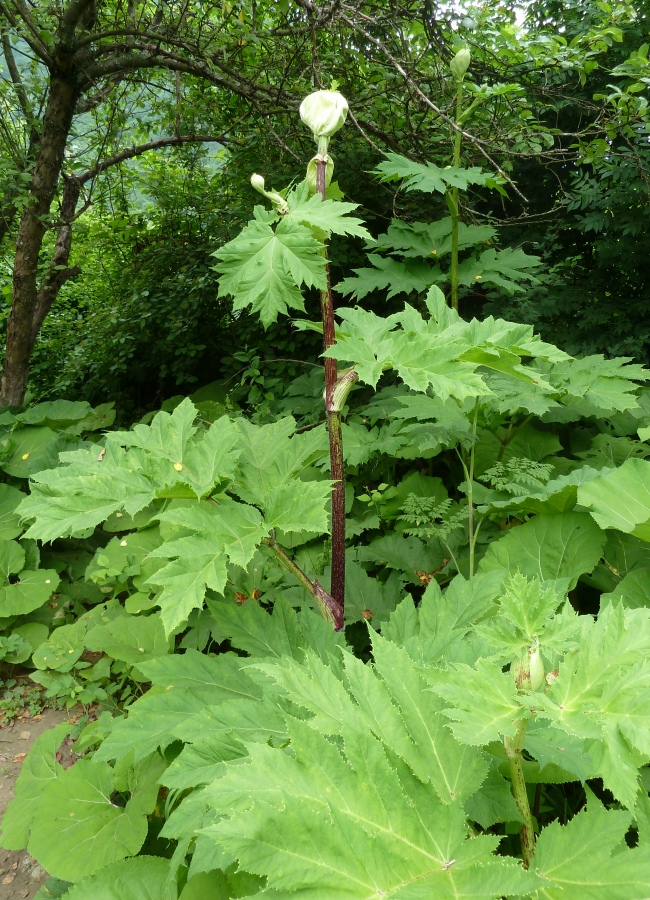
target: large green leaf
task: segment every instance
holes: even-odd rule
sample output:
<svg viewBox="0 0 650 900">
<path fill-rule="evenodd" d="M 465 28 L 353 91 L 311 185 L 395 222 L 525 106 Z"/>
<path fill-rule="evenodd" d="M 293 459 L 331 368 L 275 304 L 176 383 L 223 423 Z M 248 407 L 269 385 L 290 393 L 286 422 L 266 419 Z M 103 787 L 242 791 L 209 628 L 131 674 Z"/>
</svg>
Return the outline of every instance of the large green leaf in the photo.
<svg viewBox="0 0 650 900">
<path fill-rule="evenodd" d="M 40 797 L 48 784 L 55 779 L 61 768 L 56 761 L 56 752 L 70 728 L 65 722 L 39 735 L 23 764 L 16 784 L 14 796 L 8 805 L 2 821 L 2 846 L 9 850 L 20 850 L 27 846 L 30 828 L 36 815 Z"/>
<path fill-rule="evenodd" d="M 373 253 L 367 256 L 370 267 L 352 269 L 355 274 L 340 281 L 334 288 L 345 296 L 352 294 L 358 301 L 372 292 L 387 289 L 387 299 L 400 294 L 409 294 L 415 291 L 419 293 L 430 287 L 432 283 L 443 280 L 440 271 L 431 267 L 427 262 L 412 259 L 402 262 Z"/>
<path fill-rule="evenodd" d="M 303 283 L 308 287 L 324 288 L 326 284 L 322 243 L 315 239 L 310 229 L 286 217 L 280 221 L 275 230 L 268 223 L 258 220 L 251 221 L 236 238 L 214 253 L 221 261 L 215 268 L 221 274 L 219 296 L 230 295 L 234 297 L 234 309 L 238 310 L 250 306 L 254 312 L 259 312 L 263 325 L 267 327 L 289 309 L 305 310 L 300 288 Z"/>
<path fill-rule="evenodd" d="M 1 540 L 0 545 L 0 616 L 5 617 L 26 614 L 42 606 L 56 589 L 60 580 L 56 571 L 48 569 L 30 570 L 22 569 L 25 562 L 25 551 L 21 545 L 15 541 Z"/>
<path fill-rule="evenodd" d="M 638 767 L 650 761 L 650 710 L 647 699 L 650 688 L 650 664 L 647 659 L 650 642 L 650 610 L 644 608 L 632 609 L 606 605 L 596 621 L 581 616 L 582 636 L 577 649 L 567 654 L 559 665 L 559 673 L 547 693 L 535 695 L 539 714 L 550 719 L 557 728 L 585 741 L 596 772 L 602 778 L 605 785 L 623 805 L 633 810 L 639 786 Z"/>
<path fill-rule="evenodd" d="M 20 505 L 19 512 L 23 519 L 36 519 L 26 532 L 26 536 L 48 541 L 64 535 L 84 535 L 114 512 L 124 510 L 131 516 L 145 508 L 156 497 L 156 489 L 152 481 L 136 468 L 122 448 L 114 446 L 104 454 L 95 447 L 92 451 L 85 449 L 63 454 L 64 465 L 38 473 L 33 480 L 30 494 Z"/>
<path fill-rule="evenodd" d="M 116 787 L 113 769 L 106 763 L 82 759 L 66 770 L 59 768 L 55 778 L 49 780 L 41 792 L 32 822 L 28 850 L 48 872 L 61 879 L 76 882 L 115 861 L 136 854 L 144 842 L 148 829 L 147 817 L 152 811 L 156 802 L 159 778 L 165 764 L 159 757 L 144 764 L 132 785 L 132 795 L 123 808 L 110 800 Z M 52 839 L 53 828 L 57 839 Z"/>
<path fill-rule="evenodd" d="M 238 766 L 205 790 L 214 807 L 230 816 L 207 828 L 207 833 L 248 871 L 266 876 L 275 897 L 289 898 L 296 889 L 317 900 L 339 898 L 422 897 L 499 897 L 504 893 L 516 895 L 532 890 L 536 882 L 513 862 L 491 856 L 496 841 L 483 837 L 466 844 L 467 831 L 462 807 L 456 802 L 444 805 L 431 786 L 417 781 L 403 764 L 393 768 L 381 743 L 366 732 L 344 729 L 343 752 L 303 722 L 291 720 L 292 755 L 259 744 L 252 748 L 250 766 Z"/>
<path fill-rule="evenodd" d="M 158 857 L 140 856 L 135 858 L 121 860 L 108 865 L 95 874 L 83 879 L 63 895 L 63 900 L 119 900 L 176 900 L 177 892 L 174 882 L 169 878 L 170 871 L 168 859 Z M 211 895 L 217 900 L 220 895 Z"/>
<path fill-rule="evenodd" d="M 329 199 L 323 200 L 318 193 L 304 199 L 296 204 L 290 203 L 290 210 L 284 219 L 313 227 L 325 232 L 343 235 L 352 235 L 362 237 L 372 241 L 372 236 L 362 224 L 362 220 L 348 215 L 353 211 L 358 208 L 358 204 L 350 203 Z"/>
<path fill-rule="evenodd" d="M 579 487 L 578 494 L 578 502 L 583 506 L 589 508 L 594 519 L 603 528 L 612 528 L 635 535 L 650 542 L 650 461 L 638 459 L 628 459 L 623 465 Z"/>
<path fill-rule="evenodd" d="M 20 518 L 16 512 L 18 506 L 25 496 L 24 493 L 16 488 L 6 484 L 0 484 L 0 539 L 5 540 L 14 538 L 20 535 L 23 529 L 20 523 Z"/>
<path fill-rule="evenodd" d="M 555 515 L 545 514 L 534 517 L 523 525 L 511 528 L 505 537 L 491 543 L 479 566 L 480 570 L 485 572 L 500 569 L 513 573 L 519 571 L 524 575 L 537 577 L 541 580 L 566 579 L 570 587 L 575 584 L 580 575 L 591 572 L 598 562 L 602 554 L 606 536 L 587 513 L 567 512 Z"/>
<path fill-rule="evenodd" d="M 646 846 L 631 850 L 626 845 L 625 836 L 631 821 L 631 814 L 624 812 L 600 808 L 581 812 L 565 825 L 555 822 L 543 829 L 538 839 L 531 871 L 546 880 L 536 895 L 545 900 L 646 900 L 650 881 L 650 849 Z"/>
<path fill-rule="evenodd" d="M 132 616 L 124 613 L 101 624 L 96 625 L 87 632 L 84 641 L 86 648 L 92 651 L 100 651 L 113 658 L 138 666 L 147 659 L 163 655 L 169 652 L 169 642 L 165 635 L 160 616 L 156 615 L 144 616 Z"/>
<path fill-rule="evenodd" d="M 150 557 L 172 560 L 148 579 L 163 590 L 156 601 L 161 607 L 163 625 L 168 635 L 189 617 L 191 610 L 202 607 L 207 587 L 222 594 L 226 583 L 228 560 L 244 568 L 252 558 L 258 545 L 269 529 L 264 523 L 258 510 L 224 497 L 221 501 L 209 504 L 204 502 L 169 510 L 159 517 L 162 523 L 174 526 L 182 536 L 167 541 L 151 552 Z"/>
<path fill-rule="evenodd" d="M 424 164 L 418 163 L 398 154 L 390 152 L 385 154 L 385 160 L 378 164 L 375 171 L 379 176 L 381 181 L 390 182 L 403 179 L 405 191 L 437 192 L 444 194 L 451 186 L 464 190 L 471 184 L 485 185 L 499 180 L 493 175 L 484 171 L 477 167 L 465 168 L 454 166 L 440 167 L 430 162 Z"/>
<path fill-rule="evenodd" d="M 612 592 L 601 594 L 601 603 L 622 601 L 623 605 L 629 608 L 645 607 L 650 609 L 650 567 L 645 567 L 632 570 L 625 575 Z"/>
</svg>

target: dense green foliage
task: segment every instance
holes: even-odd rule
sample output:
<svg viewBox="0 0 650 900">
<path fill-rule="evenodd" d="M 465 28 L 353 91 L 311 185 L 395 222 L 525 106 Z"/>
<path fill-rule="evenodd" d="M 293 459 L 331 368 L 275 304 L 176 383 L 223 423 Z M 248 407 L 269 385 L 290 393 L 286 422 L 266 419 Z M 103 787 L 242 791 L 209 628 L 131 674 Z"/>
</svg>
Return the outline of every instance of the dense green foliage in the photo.
<svg viewBox="0 0 650 900">
<path fill-rule="evenodd" d="M 218 34 L 221 74 L 232 51 L 240 93 L 218 86 L 226 150 L 212 156 L 197 148 L 127 166 L 107 166 L 94 207 L 74 225 L 74 251 L 86 271 L 63 286 L 31 357 L 33 398 L 74 396 L 11 407 L 0 414 L 0 662 L 5 673 L 28 672 L 52 702 L 83 705 L 89 715 L 41 735 L 27 758 L 2 825 L 2 846 L 27 850 L 52 877 L 37 898 L 118 900 L 232 898 L 547 898 L 551 900 L 646 900 L 650 871 L 650 399 L 645 333 L 634 323 L 643 305 L 647 46 L 640 46 L 641 10 L 575 2 L 560 12 L 548 3 L 529 6 L 526 31 L 489 4 L 435 20 L 431 4 L 372 4 L 319 10 L 311 3 L 225 5 L 205 13 L 211 51 Z M 335 181 L 324 187 L 332 162 L 322 141 L 304 176 L 313 148 L 297 130 L 293 91 L 344 78 L 352 116 L 334 140 Z M 212 108 L 198 70 L 173 80 L 163 66 L 148 87 L 174 88 L 177 136 L 186 99 L 203 125 Z M 333 439 L 340 422 L 345 464 L 345 540 L 337 544 Z M 132 133 L 174 118 L 158 95 Z M 257 169 L 274 189 L 250 212 L 249 176 Z M 64 770 L 56 751 L 71 732 L 80 759 Z M 261 72 L 277 87 L 274 110 L 259 107 Z M 102 131 L 107 153 L 119 146 L 122 113 Z M 345 611 L 334 591 L 338 550 L 345 560 Z M 335 341 L 327 338 L 331 281 L 337 298 Z M 636 290 L 636 312 L 621 312 L 620 295 Z M 42 72 L 35 64 L 24 88 L 37 92 Z M 137 79 L 126 80 L 124 98 L 138 96 Z M 145 31 L 161 24 L 145 9 Z M 21 168 L 1 170 L 8 185 Z M 73 165 L 90 165 L 84 149 Z"/>
</svg>

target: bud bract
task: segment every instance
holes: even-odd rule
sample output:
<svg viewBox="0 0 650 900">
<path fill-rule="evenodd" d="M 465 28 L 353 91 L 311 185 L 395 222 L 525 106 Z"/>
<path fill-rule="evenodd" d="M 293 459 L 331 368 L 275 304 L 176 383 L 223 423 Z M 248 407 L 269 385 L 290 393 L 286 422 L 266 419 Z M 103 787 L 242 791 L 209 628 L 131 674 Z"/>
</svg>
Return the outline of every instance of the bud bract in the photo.
<svg viewBox="0 0 650 900">
<path fill-rule="evenodd" d="M 330 406 L 326 412 L 342 412 L 344 405 L 350 392 L 359 377 L 354 367 L 340 371 L 335 384 Z M 327 389 L 323 394 L 323 398 L 327 401 Z"/>
<path fill-rule="evenodd" d="M 329 138 L 341 128 L 345 122 L 348 110 L 348 104 L 343 95 L 336 91 L 326 90 L 319 90 L 306 97 L 300 105 L 300 115 L 302 120 L 311 130 L 316 140 L 323 137 Z"/>
<path fill-rule="evenodd" d="M 462 80 L 469 66 L 470 60 L 470 52 L 468 48 L 463 48 L 457 52 L 450 64 L 450 69 L 455 79 L 458 81 Z"/>
<path fill-rule="evenodd" d="M 317 156 L 310 160 L 307 170 L 306 179 L 310 194 L 315 194 L 317 190 L 317 166 L 318 162 L 323 160 L 323 157 Z M 333 159 L 328 155 L 324 159 L 326 164 L 325 169 L 325 187 L 327 188 L 330 184 L 332 179 L 334 167 Z"/>
<path fill-rule="evenodd" d="M 545 669 L 543 660 L 540 653 L 538 643 L 536 643 L 530 648 L 529 665 L 529 669 L 531 688 L 534 691 L 539 691 L 545 683 Z"/>
</svg>

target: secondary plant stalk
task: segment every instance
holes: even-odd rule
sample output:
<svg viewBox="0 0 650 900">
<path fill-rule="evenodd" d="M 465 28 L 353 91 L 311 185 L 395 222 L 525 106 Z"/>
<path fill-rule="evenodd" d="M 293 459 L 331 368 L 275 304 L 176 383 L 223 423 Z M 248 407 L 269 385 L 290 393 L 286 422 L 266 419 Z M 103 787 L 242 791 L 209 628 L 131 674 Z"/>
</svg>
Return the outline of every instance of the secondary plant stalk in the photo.
<svg viewBox="0 0 650 900">
<path fill-rule="evenodd" d="M 535 848 L 535 836 L 533 820 L 530 808 L 522 763 L 521 754 L 528 724 L 526 718 L 519 721 L 517 730 L 513 738 L 504 737 L 504 747 L 509 763 L 512 788 L 515 801 L 523 820 L 520 829 L 522 856 L 524 868 L 528 869 L 533 859 Z"/>
<path fill-rule="evenodd" d="M 328 427 L 330 458 L 330 473 L 333 481 L 331 509 L 331 537 L 332 545 L 331 568 L 331 596 L 343 611 L 345 600 L 345 480 L 340 411 L 334 408 L 334 393 L 337 381 L 337 363 L 335 359 L 325 357 L 325 405 Z M 324 349 L 326 350 L 335 343 L 334 308 L 328 261 L 325 250 L 325 262 L 327 281 L 327 288 L 321 291 L 321 307 Z M 326 159 L 317 159 L 316 188 L 324 201 L 326 192 Z"/>
<path fill-rule="evenodd" d="M 343 608 L 336 602 L 332 596 L 325 591 L 317 580 L 311 580 L 305 573 L 276 541 L 272 535 L 267 538 L 263 539 L 263 543 L 270 549 L 287 570 L 291 572 L 314 599 L 323 617 L 333 625 L 335 630 L 340 631 L 343 627 Z"/>
<path fill-rule="evenodd" d="M 447 202 L 451 217 L 451 268 L 450 272 L 451 294 L 451 305 L 454 310 L 458 312 L 459 298 L 459 193 L 458 187 L 453 187 L 447 194 Z M 454 133 L 453 167 L 459 167 L 460 162 L 462 134 L 459 128 Z M 456 123 L 460 122 L 462 111 L 463 89 L 462 80 L 458 80 L 457 84 L 456 107 Z"/>
</svg>

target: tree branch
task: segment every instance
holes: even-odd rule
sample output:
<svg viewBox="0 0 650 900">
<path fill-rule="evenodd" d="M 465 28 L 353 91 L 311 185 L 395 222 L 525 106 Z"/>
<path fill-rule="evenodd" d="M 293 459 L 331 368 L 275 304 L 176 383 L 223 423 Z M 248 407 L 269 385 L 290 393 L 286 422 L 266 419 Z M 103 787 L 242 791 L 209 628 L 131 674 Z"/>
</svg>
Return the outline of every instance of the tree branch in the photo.
<svg viewBox="0 0 650 900">
<path fill-rule="evenodd" d="M 103 160 L 77 178 L 81 186 L 112 166 L 150 151 L 172 146 L 179 146 L 186 143 L 228 143 L 229 139 L 224 134 L 216 136 L 193 135 L 186 135 L 170 136 L 161 138 L 123 150 Z"/>
<path fill-rule="evenodd" d="M 2 28 L 1 41 L 3 52 L 7 66 L 16 94 L 20 107 L 28 124 L 32 118 L 32 113 L 31 108 L 23 82 L 16 64 L 11 45 L 6 29 Z"/>
<path fill-rule="evenodd" d="M 18 19 L 3 0 L 0 0 L 0 12 L 2 12 L 13 27 L 20 32 L 21 37 L 38 57 L 51 69 L 54 64 L 53 60 L 48 51 L 40 36 L 39 30 L 33 20 L 25 3 L 21 0 L 11 0 L 12 5 L 16 10 L 18 14 Z M 19 20 L 23 21 L 31 35 L 19 28 Z"/>
</svg>

